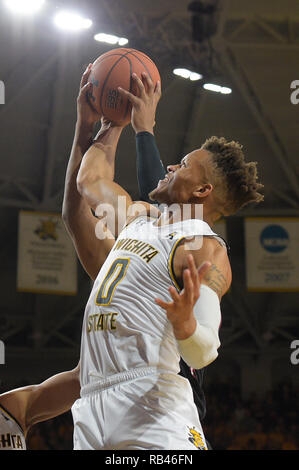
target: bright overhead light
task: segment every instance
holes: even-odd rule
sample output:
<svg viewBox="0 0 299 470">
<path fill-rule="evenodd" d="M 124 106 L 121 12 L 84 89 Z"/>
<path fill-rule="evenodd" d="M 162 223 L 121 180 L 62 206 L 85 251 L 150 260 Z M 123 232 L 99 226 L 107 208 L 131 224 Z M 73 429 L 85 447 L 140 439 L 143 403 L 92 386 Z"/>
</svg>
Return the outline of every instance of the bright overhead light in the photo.
<svg viewBox="0 0 299 470">
<path fill-rule="evenodd" d="M 222 87 L 221 89 L 221 93 L 224 94 L 228 94 L 232 93 L 232 90 L 230 88 L 226 87 Z"/>
<path fill-rule="evenodd" d="M 189 78 L 192 81 L 196 81 L 201 79 L 202 77 L 203 76 L 199 74 L 194 72 L 191 72 Z"/>
<path fill-rule="evenodd" d="M 173 73 L 178 76 L 180 76 L 184 78 L 189 78 L 190 74 L 190 71 L 186 69 L 181 68 L 177 68 L 173 70 Z"/>
<path fill-rule="evenodd" d="M 202 77 L 202 75 L 198 73 L 190 71 L 190 70 L 183 68 L 177 68 L 173 70 L 173 72 L 174 74 L 183 78 L 188 79 L 192 81 L 200 80 Z"/>
<path fill-rule="evenodd" d="M 129 42 L 127 38 L 119 38 L 118 44 L 121 46 L 128 44 L 128 42 Z"/>
<path fill-rule="evenodd" d="M 129 42 L 128 39 L 121 37 L 121 38 L 115 35 L 103 33 L 99 33 L 95 35 L 94 38 L 96 41 L 103 42 L 114 45 L 115 44 L 122 46 L 128 43 Z"/>
<path fill-rule="evenodd" d="M 4 0 L 4 2 L 5 6 L 15 13 L 19 13 L 28 15 L 33 14 L 39 10 L 42 6 L 44 4 L 45 0 Z"/>
<path fill-rule="evenodd" d="M 203 85 L 203 88 L 207 90 L 216 92 L 224 94 L 228 94 L 232 93 L 232 91 L 231 89 L 227 87 L 224 87 L 214 84 L 207 83 Z"/>
<path fill-rule="evenodd" d="M 92 22 L 90 19 L 82 18 L 79 14 L 66 11 L 61 11 L 55 16 L 54 21 L 54 22 L 58 28 L 66 30 L 75 31 L 91 28 Z"/>
</svg>

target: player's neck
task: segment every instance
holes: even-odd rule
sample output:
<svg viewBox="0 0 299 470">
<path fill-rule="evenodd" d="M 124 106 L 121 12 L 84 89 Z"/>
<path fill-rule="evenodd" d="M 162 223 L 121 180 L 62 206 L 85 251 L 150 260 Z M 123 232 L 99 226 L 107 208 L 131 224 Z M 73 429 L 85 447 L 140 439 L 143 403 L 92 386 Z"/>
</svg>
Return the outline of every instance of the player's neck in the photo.
<svg viewBox="0 0 299 470">
<path fill-rule="evenodd" d="M 203 204 L 178 204 L 172 204 L 164 208 L 155 224 L 158 226 L 174 224 L 174 223 L 192 219 L 202 220 L 210 226 L 214 225 L 215 221 L 221 217 L 221 214 L 207 207 Z"/>
</svg>

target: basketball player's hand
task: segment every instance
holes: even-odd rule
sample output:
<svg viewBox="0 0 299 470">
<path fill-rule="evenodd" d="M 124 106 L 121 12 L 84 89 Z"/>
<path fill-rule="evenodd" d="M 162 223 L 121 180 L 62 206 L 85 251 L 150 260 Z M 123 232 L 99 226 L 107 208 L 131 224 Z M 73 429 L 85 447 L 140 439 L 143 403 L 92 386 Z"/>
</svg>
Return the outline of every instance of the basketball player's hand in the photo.
<svg viewBox="0 0 299 470">
<path fill-rule="evenodd" d="M 131 124 L 136 133 L 146 131 L 153 134 L 153 129 L 155 125 L 155 121 L 156 109 L 161 96 L 161 85 L 158 81 L 155 87 L 149 75 L 144 72 L 142 74 L 142 80 L 135 74 L 131 75 L 136 85 L 139 97 L 119 87 L 118 89 L 121 95 L 129 100 L 132 105 Z"/>
<path fill-rule="evenodd" d="M 166 302 L 160 299 L 155 299 L 157 304 L 166 311 L 167 317 L 172 324 L 175 337 L 180 340 L 185 339 L 192 335 L 195 331 L 196 327 L 196 319 L 193 312 L 193 309 L 200 295 L 200 288 L 203 278 L 211 266 L 210 262 L 204 262 L 197 270 L 192 254 L 187 257 L 188 268 L 184 270 L 183 276 L 184 288 L 179 294 L 173 286 L 169 287 L 169 292 L 172 298 L 172 302 Z"/>
<path fill-rule="evenodd" d="M 92 83 L 88 81 L 92 65 L 93 64 L 89 64 L 84 73 L 81 79 L 80 86 L 79 94 L 77 98 L 77 120 L 80 125 L 92 126 L 101 119 L 101 115 L 92 107 L 88 99 L 88 93 L 92 92 L 92 87 L 93 87 Z"/>
</svg>

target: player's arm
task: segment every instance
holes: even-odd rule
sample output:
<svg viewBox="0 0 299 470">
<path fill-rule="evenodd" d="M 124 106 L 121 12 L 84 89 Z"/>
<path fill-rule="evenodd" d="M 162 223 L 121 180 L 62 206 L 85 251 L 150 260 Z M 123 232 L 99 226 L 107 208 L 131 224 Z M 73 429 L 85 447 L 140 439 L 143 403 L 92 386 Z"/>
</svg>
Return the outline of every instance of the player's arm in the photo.
<svg viewBox="0 0 299 470">
<path fill-rule="evenodd" d="M 87 151 L 83 157 L 82 162 L 77 177 L 77 189 L 84 201 L 95 213 L 100 218 L 105 218 L 109 231 L 116 237 L 120 228 L 124 226 L 126 221 L 128 208 L 132 204 L 132 200 L 130 196 L 119 184 L 114 181 L 115 153 L 111 148 L 112 144 L 115 150 L 120 128 L 114 127 L 111 122 L 105 140 L 100 136 L 95 137 L 93 145 Z"/>
<path fill-rule="evenodd" d="M 150 192 L 157 187 L 158 182 L 165 177 L 166 171 L 161 160 L 160 154 L 156 143 L 154 134 L 148 131 L 137 131 L 136 136 L 136 159 L 137 175 L 140 198 L 144 201 L 150 202 L 149 195 Z"/>
<path fill-rule="evenodd" d="M 173 286 L 168 289 L 173 301 L 169 302 L 156 298 L 158 305 L 165 309 L 168 318 L 172 324 L 174 333 L 178 343 L 178 348 L 182 357 L 189 366 L 198 369 L 206 366 L 217 358 L 220 344 L 218 333 L 221 321 L 220 301 L 222 297 L 229 288 L 231 280 L 231 271 L 225 248 L 221 247 L 214 239 L 204 238 L 203 245 L 200 250 L 188 250 L 188 243 L 179 247 L 174 257 L 174 269 L 176 277 L 184 287 L 179 293 Z"/>
<path fill-rule="evenodd" d="M 133 77 L 139 89 L 139 98 L 124 90 L 120 89 L 120 93 L 125 97 L 129 99 L 132 105 L 132 116 L 131 123 L 136 135 L 136 157 L 137 176 L 140 196 L 143 201 L 150 202 L 148 195 L 157 185 L 159 180 L 164 178 L 166 172 L 162 163 L 159 151 L 157 147 L 154 135 L 155 117 L 157 106 L 161 96 L 161 86 L 159 81 L 155 87 L 148 74 L 144 72 L 141 81 L 135 74 Z"/>
<path fill-rule="evenodd" d="M 80 399 L 80 385 L 79 374 L 80 368 L 79 364 L 76 368 L 53 376 L 40 384 L 22 387 L 5 393 L 0 396 L 0 404 L 18 421 L 21 426 L 25 436 L 31 426 L 39 422 L 53 418 L 70 410 L 75 400 Z"/>
<path fill-rule="evenodd" d="M 90 90 L 92 86 L 88 81 L 91 65 L 91 63 L 83 75 L 81 80 L 79 94 L 77 100 L 77 119 L 74 139 L 68 164 L 66 174 L 62 216 L 67 230 L 71 237 L 81 263 L 86 271 L 92 279 L 95 279 L 101 266 L 105 260 L 113 244 L 113 239 L 107 237 L 100 241 L 96 236 L 96 227 L 98 223 L 101 224 L 93 215 L 87 202 L 78 191 L 77 186 L 77 175 L 84 155 L 93 143 L 93 135 L 95 123 L 99 121 L 101 117 L 90 105 L 87 99 L 87 94 Z M 101 129 L 97 137 L 99 142 L 103 141 L 104 145 L 112 141 L 113 145 L 109 146 L 110 158 L 112 159 L 119 137 L 121 133 L 121 129 L 113 129 L 112 134 L 106 123 L 102 123 Z"/>
</svg>

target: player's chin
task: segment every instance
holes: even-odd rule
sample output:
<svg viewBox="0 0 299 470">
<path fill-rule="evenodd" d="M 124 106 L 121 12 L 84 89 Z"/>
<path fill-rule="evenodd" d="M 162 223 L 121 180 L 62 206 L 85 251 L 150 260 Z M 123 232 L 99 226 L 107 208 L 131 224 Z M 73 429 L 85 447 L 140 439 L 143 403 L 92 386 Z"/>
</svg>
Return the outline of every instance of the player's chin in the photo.
<svg viewBox="0 0 299 470">
<path fill-rule="evenodd" d="M 149 199 L 152 201 L 156 201 L 157 199 L 156 200 L 156 195 L 158 192 L 158 188 L 155 188 L 155 189 L 151 191 L 148 195 Z"/>
<path fill-rule="evenodd" d="M 159 186 L 149 193 L 149 196 L 150 200 L 155 201 L 161 203 L 165 202 L 165 191 L 159 188 Z"/>
</svg>

